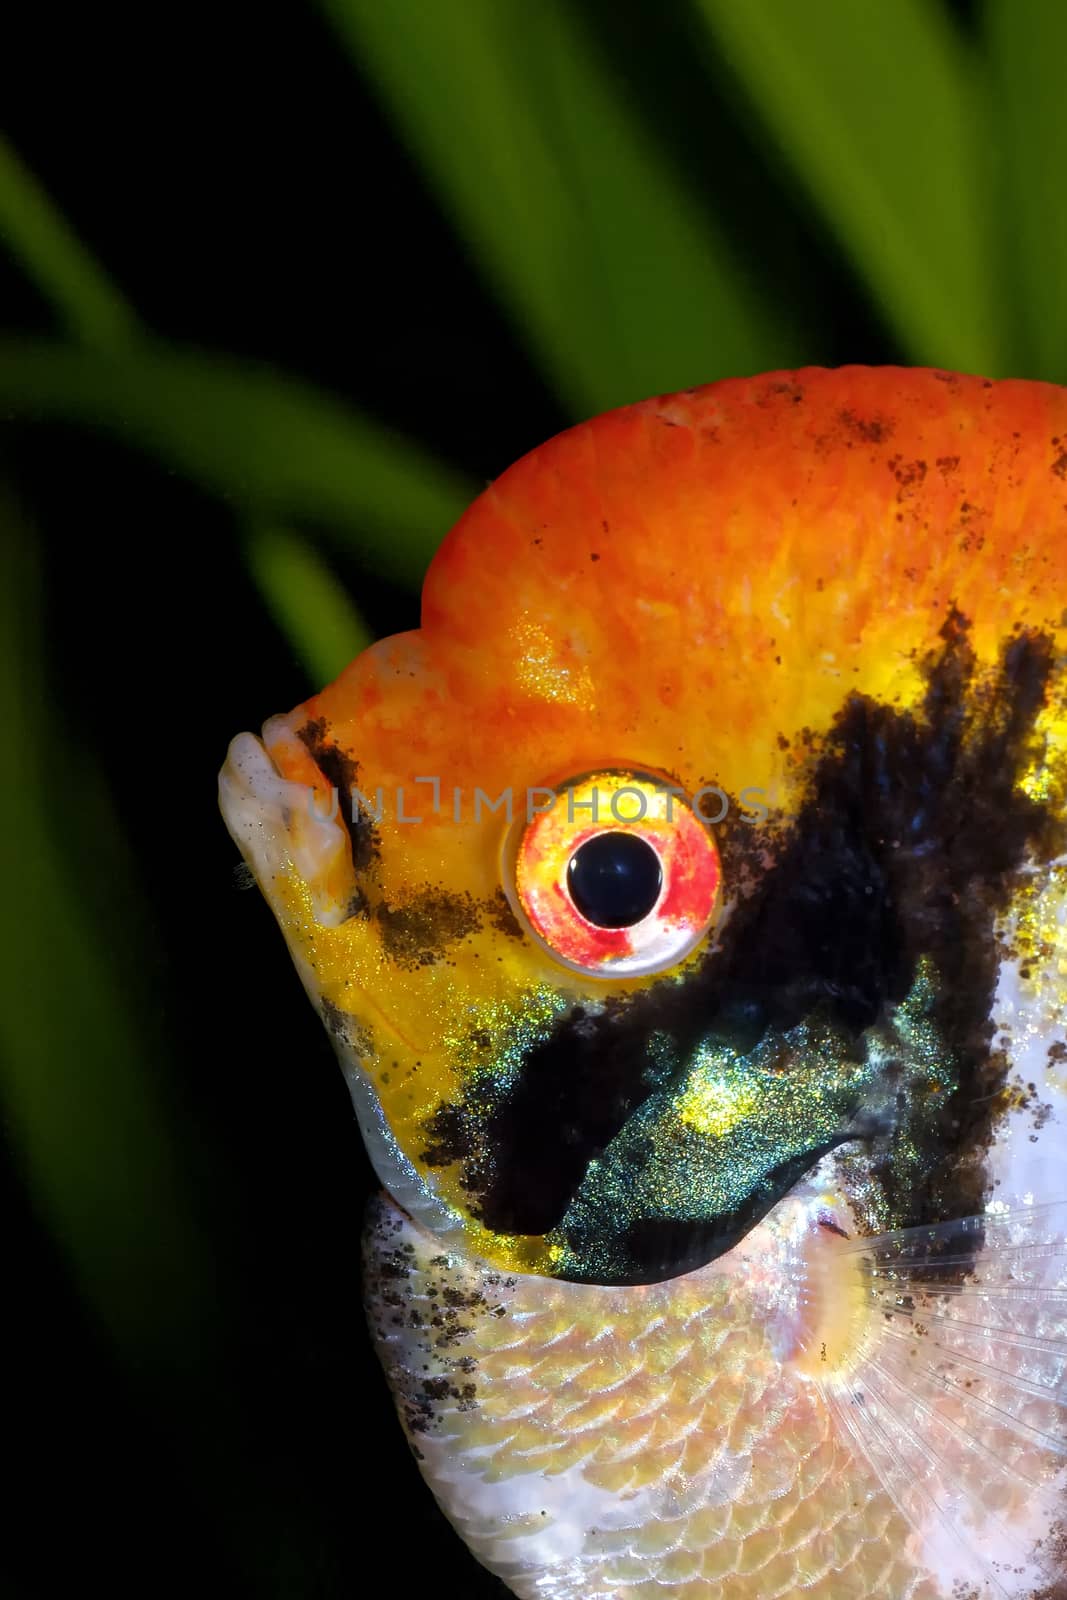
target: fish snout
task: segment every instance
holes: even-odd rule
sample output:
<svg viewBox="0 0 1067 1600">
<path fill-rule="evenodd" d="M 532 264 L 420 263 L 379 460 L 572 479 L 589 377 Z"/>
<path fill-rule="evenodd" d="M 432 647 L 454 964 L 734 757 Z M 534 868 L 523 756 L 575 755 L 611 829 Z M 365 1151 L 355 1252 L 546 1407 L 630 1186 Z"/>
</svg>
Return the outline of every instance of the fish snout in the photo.
<svg viewBox="0 0 1067 1600">
<path fill-rule="evenodd" d="M 280 890 L 295 876 L 307 887 L 314 917 L 322 927 L 336 926 L 344 920 L 351 891 L 351 865 L 336 792 L 325 798 L 311 785 L 285 777 L 273 757 L 276 751 L 284 757 L 287 740 L 293 736 L 278 717 L 263 728 L 271 747 L 251 733 L 241 733 L 232 740 L 219 777 L 219 804 L 227 827 L 268 900 L 277 911 Z"/>
</svg>

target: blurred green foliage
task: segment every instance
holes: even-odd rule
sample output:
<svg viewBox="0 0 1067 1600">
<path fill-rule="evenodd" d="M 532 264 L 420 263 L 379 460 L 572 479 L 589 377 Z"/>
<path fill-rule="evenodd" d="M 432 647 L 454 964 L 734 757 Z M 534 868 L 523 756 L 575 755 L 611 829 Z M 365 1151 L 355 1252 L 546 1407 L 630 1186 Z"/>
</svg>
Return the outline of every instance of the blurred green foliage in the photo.
<svg viewBox="0 0 1067 1600">
<path fill-rule="evenodd" d="M 630 114 L 625 96 L 584 33 L 579 8 L 551 0 L 522 8 L 496 0 L 407 0 L 397 8 L 365 0 L 322 0 L 359 65 L 366 69 L 402 136 L 430 177 L 451 218 L 530 351 L 577 420 L 633 397 L 682 387 L 695 368 L 715 374 L 754 371 L 800 359 L 804 343 L 785 303 L 761 302 L 728 250 L 714 212 L 701 210 L 643 122 Z"/>
<path fill-rule="evenodd" d="M 772 283 L 752 273 L 717 204 L 717 153 L 712 142 L 680 164 L 668 137 L 669 94 L 657 120 L 617 73 L 587 7 L 561 0 L 321 0 L 321 10 L 433 191 L 474 273 L 481 275 L 540 375 L 572 418 L 692 382 L 821 360 L 824 330 L 798 313 L 785 260 Z M 725 94 L 745 121 L 768 172 L 794 186 L 814 234 L 834 239 L 902 361 L 1067 381 L 1067 210 L 1061 196 L 1067 153 L 1063 63 L 1067 58 L 1067 7 L 1059 0 L 986 0 L 964 25 L 942 0 L 678 0 L 712 100 Z M 315 683 L 336 673 L 370 636 L 330 563 L 354 548 L 374 573 L 413 588 L 442 535 L 479 486 L 338 398 L 262 363 L 176 345 L 136 315 L 137 285 L 112 283 L 14 148 L 0 142 L 0 239 L 55 312 L 54 338 L 0 337 L 0 410 L 9 418 L 113 433 L 231 506 L 237 542 L 264 606 Z M 64 865 L 48 829 L 50 724 L 27 714 L 24 688 L 42 675 L 38 569 L 33 536 L 13 503 L 2 503 L 0 710 L 9 741 L 21 752 L 23 782 L 5 795 L 6 898 L 3 903 L 2 1092 L 31 1188 L 104 1326 L 141 1360 L 175 1351 L 210 1293 L 211 1260 L 173 1158 L 174 1116 L 150 1076 L 169 1047 L 131 995 L 129 952 L 94 938 L 92 888 Z M 96 815 L 95 852 L 124 884 L 123 844 L 103 796 Z M 188 1266 L 157 1284 L 151 1265 L 163 1250 Z M 50 1004 L 56 972 L 64 978 L 63 1006 Z M 646 7 L 644 27 L 657 29 L 657 7 Z"/>
<path fill-rule="evenodd" d="M 52 723 L 47 739 L 41 737 L 38 690 L 45 673 L 39 560 L 32 532 L 7 498 L 0 502 L 0 721 L 10 750 L 19 753 L 19 780 L 0 785 L 0 835 L 5 840 L 4 895 L 0 899 L 0 1042 L 5 1106 L 20 1130 L 24 1156 L 55 1235 L 65 1242 L 84 1293 L 99 1304 L 123 1345 L 143 1361 L 163 1360 L 188 1336 L 209 1293 L 196 1228 L 181 1188 L 155 1076 L 144 1067 L 165 1049 L 138 999 L 138 971 L 115 962 L 112 950 L 95 937 L 89 907 L 70 894 L 71 860 L 51 817 L 50 749 L 64 731 Z M 105 837 L 109 876 L 121 881 L 128 897 L 135 891 L 117 827 L 91 767 L 91 753 L 82 751 L 78 767 L 78 795 Z M 182 1288 L 175 1300 L 160 1292 L 159 1270 L 165 1260 Z"/>
<path fill-rule="evenodd" d="M 143 335 L 103 351 L 40 340 L 0 340 L 0 405 L 11 415 L 40 420 L 76 421 L 141 447 L 253 517 L 313 519 L 328 537 L 342 544 L 358 544 L 379 571 L 407 584 L 416 585 L 439 538 L 477 490 L 458 474 L 436 464 L 416 444 L 394 438 L 377 423 L 300 381 L 221 356 L 208 356 Z M 302 650 L 312 649 L 317 625 L 313 596 L 300 609 Z M 349 656 L 342 654 L 332 662 L 335 673 Z"/>
<path fill-rule="evenodd" d="M 1014 340 L 1010 317 L 999 313 L 994 229 L 997 207 L 989 166 L 993 131 L 985 80 L 986 64 L 962 39 L 945 11 L 926 0 L 824 0 L 792 5 L 776 0 L 697 0 L 714 40 L 738 75 L 770 134 L 867 283 L 910 361 L 1000 374 Z"/>
</svg>

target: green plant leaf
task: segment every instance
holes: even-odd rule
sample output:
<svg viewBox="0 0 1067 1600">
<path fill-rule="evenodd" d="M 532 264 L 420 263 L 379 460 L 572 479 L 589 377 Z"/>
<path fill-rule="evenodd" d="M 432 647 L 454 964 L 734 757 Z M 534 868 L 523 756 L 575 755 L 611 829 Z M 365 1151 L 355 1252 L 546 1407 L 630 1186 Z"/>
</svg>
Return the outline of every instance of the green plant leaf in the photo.
<svg viewBox="0 0 1067 1600">
<path fill-rule="evenodd" d="M 405 0 L 401 6 L 383 6 L 379 0 L 321 0 L 378 90 L 449 214 L 543 369 L 576 416 L 732 373 L 743 374 L 794 363 L 806 352 L 782 310 L 762 303 L 715 227 L 657 148 L 584 32 L 573 8 L 548 0 L 523 5 L 517 0 Z"/>
<path fill-rule="evenodd" d="M 158 1072 L 166 1045 L 145 1035 L 139 997 L 98 929 L 57 838 L 57 829 L 83 814 L 94 777 L 84 751 L 60 764 L 69 781 L 69 794 L 57 783 L 56 752 L 70 749 L 53 708 L 43 711 L 46 678 L 40 612 L 40 583 L 34 544 L 12 504 L 0 498 L 0 721 L 13 766 L 0 792 L 4 892 L 0 903 L 0 1090 L 31 1190 L 97 1315 L 136 1360 L 170 1364 L 211 1326 L 214 1267 L 185 1195 L 175 1147 L 173 1108 L 163 1105 Z M 92 847 L 121 872 L 124 855 L 118 824 L 105 807 L 93 807 Z"/>
<path fill-rule="evenodd" d="M 373 564 L 374 570 L 406 584 L 417 584 L 436 545 L 477 490 L 463 478 L 319 390 L 261 367 L 145 341 L 110 355 L 49 341 L 0 341 L 0 411 L 11 417 L 77 422 L 103 430 L 152 454 L 258 519 L 306 519 Z"/>
<path fill-rule="evenodd" d="M 265 369 L 176 349 L 141 335 L 131 311 L 11 148 L 0 139 L 0 231 L 32 279 L 49 295 L 82 350 L 42 342 L 0 345 L 0 404 L 10 416 L 72 420 L 110 431 L 176 465 L 197 481 L 259 514 L 303 512 L 336 532 L 360 533 L 380 572 L 416 585 L 437 542 L 473 492 L 428 458 L 323 394 Z M 279 626 L 288 631 L 292 646 L 316 675 L 346 637 L 358 642 L 368 631 L 311 545 L 278 531 L 249 536 L 252 574 Z M 310 630 L 312 603 L 320 610 L 319 644 Z"/>
<path fill-rule="evenodd" d="M 911 359 L 995 375 L 1005 367 L 1007 335 L 997 303 L 997 274 L 990 197 L 990 162 L 984 77 L 940 2 L 919 0 L 694 0 L 726 64 L 739 78 L 779 149 L 844 245 Z"/>
<path fill-rule="evenodd" d="M 73 333 L 84 343 L 101 348 L 114 347 L 136 334 L 136 320 L 132 311 L 84 247 L 5 138 L 0 133 L 0 234 L 27 274 L 56 307 Z"/>
<path fill-rule="evenodd" d="M 1063 383 L 1067 380 L 1067 210 L 1063 197 L 1067 179 L 1067 97 L 1064 90 L 1067 67 L 1067 7 L 1062 0 L 987 0 L 984 23 L 995 89 L 992 116 L 1003 161 L 998 213 L 1003 225 L 1005 251 L 1011 276 L 1010 295 L 1022 325 L 1025 375 Z"/>
<path fill-rule="evenodd" d="M 276 623 L 295 649 L 315 688 L 332 681 L 346 665 L 372 641 L 372 636 L 321 557 L 304 538 L 276 524 L 251 528 L 244 541 L 246 564 Z"/>
</svg>

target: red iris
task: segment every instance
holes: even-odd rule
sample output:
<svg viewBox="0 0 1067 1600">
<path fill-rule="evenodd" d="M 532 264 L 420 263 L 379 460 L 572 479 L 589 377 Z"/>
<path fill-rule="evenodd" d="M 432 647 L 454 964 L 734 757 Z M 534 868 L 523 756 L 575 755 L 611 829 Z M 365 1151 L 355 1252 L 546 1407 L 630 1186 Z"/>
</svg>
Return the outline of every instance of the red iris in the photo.
<svg viewBox="0 0 1067 1600">
<path fill-rule="evenodd" d="M 602 975 L 636 975 L 666 969 L 681 960 L 704 935 L 714 914 L 721 875 L 718 852 L 707 825 L 667 781 L 641 771 L 614 768 L 586 775 L 556 787 L 554 800 L 526 824 L 517 848 L 514 879 L 519 902 L 530 928 L 555 957 L 570 966 Z"/>
</svg>

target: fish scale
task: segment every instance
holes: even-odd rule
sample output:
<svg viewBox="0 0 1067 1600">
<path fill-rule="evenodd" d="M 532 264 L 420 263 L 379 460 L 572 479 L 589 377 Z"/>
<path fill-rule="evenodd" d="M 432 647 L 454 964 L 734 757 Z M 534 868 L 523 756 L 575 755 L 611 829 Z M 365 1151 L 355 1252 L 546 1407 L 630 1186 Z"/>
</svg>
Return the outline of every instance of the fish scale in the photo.
<svg viewBox="0 0 1067 1600">
<path fill-rule="evenodd" d="M 383 1200 L 367 1230 L 368 1307 L 379 1353 L 406 1415 L 422 1470 L 475 1552 L 521 1594 L 650 1596 L 665 1587 L 684 1595 L 858 1594 L 932 1597 L 941 1591 L 914 1556 L 914 1521 L 886 1490 L 874 1463 L 848 1447 L 834 1427 L 837 1407 L 878 1401 L 896 1351 L 903 1282 L 909 1323 L 940 1317 L 948 1328 L 965 1295 L 923 1280 L 928 1268 L 916 1241 L 876 1241 L 862 1250 L 911 1263 L 906 1280 L 899 1265 L 874 1267 L 867 1291 L 882 1309 L 865 1350 L 847 1355 L 843 1373 L 805 1374 L 803 1335 L 791 1358 L 781 1359 L 766 1336 L 770 1310 L 746 1284 L 752 1260 L 760 1260 L 765 1293 L 775 1291 L 766 1259 L 779 1250 L 783 1277 L 803 1274 L 792 1237 L 777 1224 L 765 1240 L 750 1234 L 741 1258 L 641 1292 L 607 1291 L 524 1276 L 505 1280 L 461 1256 L 442 1258 L 435 1243 Z M 985 1516 L 1005 1520 L 1063 1479 L 1053 1431 L 1062 1424 L 1065 1349 L 1060 1338 L 1067 1285 L 1060 1255 L 1065 1207 L 1050 1207 L 1015 1224 L 1025 1243 L 992 1253 L 982 1289 L 989 1311 L 1011 1317 L 1011 1344 L 985 1328 L 985 1354 L 1001 1351 L 994 1365 L 937 1338 L 930 1382 L 906 1377 L 891 1399 L 926 1415 L 911 1420 L 911 1437 L 923 1444 L 910 1465 L 941 1498 L 947 1481 Z M 587 1490 L 589 1523 L 564 1576 L 554 1531 L 561 1510 L 574 1533 L 573 1496 Z M 435 1330 L 432 1308 L 450 1293 L 467 1307 L 444 1334 Z M 587 1348 L 611 1340 L 611 1365 L 584 1359 Z M 913 1362 L 927 1334 L 912 1330 L 900 1349 Z M 533 1574 L 513 1572 L 511 1551 L 518 1541 Z M 587 1409 L 590 1389 L 614 1402 L 600 1414 Z M 403 1406 L 430 1393 L 433 1413 Z M 948 1464 L 945 1448 L 960 1440 L 967 1446 Z M 896 1274 L 890 1289 L 878 1287 L 878 1272 Z M 536 1569 L 537 1546 L 546 1546 L 545 1572 Z M 976 1371 L 991 1391 L 983 1399 Z"/>
<path fill-rule="evenodd" d="M 708 1596 L 712 1579 L 722 1597 L 788 1594 L 802 1583 L 812 1596 L 837 1595 L 851 1568 L 868 1583 L 894 1563 L 886 1554 L 887 1530 L 895 1520 L 903 1548 L 908 1529 L 876 1481 L 857 1480 L 854 1455 L 832 1437 L 832 1414 L 815 1385 L 799 1378 L 769 1350 L 758 1308 L 744 1303 L 734 1273 L 712 1267 L 654 1291 L 617 1295 L 525 1276 L 483 1290 L 477 1266 L 461 1258 L 435 1267 L 436 1245 L 385 1203 L 367 1233 L 370 1321 L 390 1380 L 402 1395 L 424 1391 L 427 1371 L 474 1395 L 433 1400 L 433 1419 L 410 1433 L 423 1470 L 476 1552 L 521 1594 L 650 1596 L 667 1587 L 674 1593 Z M 590 1517 L 608 1507 L 605 1527 L 590 1527 L 580 1569 L 558 1585 L 541 1575 L 519 1582 L 510 1569 L 508 1542 L 551 1540 L 552 1531 L 528 1532 L 554 1513 L 538 1503 L 538 1487 L 571 1483 L 576 1469 L 591 1490 Z M 613 1358 L 610 1391 L 625 1403 L 576 1427 L 572 1404 L 605 1387 L 604 1370 L 582 1358 L 590 1340 L 601 1342 L 609 1327 Z M 442 1349 L 426 1311 L 450 1284 L 475 1303 Z M 400 1279 L 389 1272 L 385 1285 L 404 1284 L 399 1312 L 395 1290 L 381 1299 L 378 1266 L 404 1262 Z M 524 1507 L 503 1495 L 494 1511 L 495 1489 L 511 1481 L 529 1491 Z M 559 1306 L 568 1308 L 567 1353 L 560 1360 Z M 523 1331 L 502 1349 L 494 1334 L 501 1326 Z M 921 1594 L 920 1578 L 912 1574 L 894 1594 Z M 552 1330 L 554 1360 L 545 1363 L 542 1330 Z M 658 1442 L 646 1425 L 651 1414 L 662 1424 Z M 656 1361 L 648 1360 L 649 1339 L 656 1343 Z M 677 1319 L 662 1314 L 674 1299 Z"/>
</svg>

